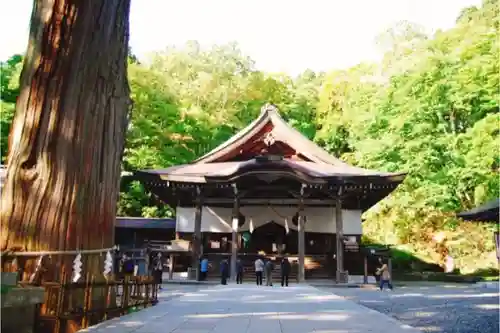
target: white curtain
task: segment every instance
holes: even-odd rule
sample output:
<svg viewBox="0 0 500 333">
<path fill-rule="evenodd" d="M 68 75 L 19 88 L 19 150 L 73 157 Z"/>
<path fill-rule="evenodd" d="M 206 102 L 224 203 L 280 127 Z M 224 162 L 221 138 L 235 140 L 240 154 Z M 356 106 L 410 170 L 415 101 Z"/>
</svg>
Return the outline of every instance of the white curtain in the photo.
<svg viewBox="0 0 500 333">
<path fill-rule="evenodd" d="M 296 230 L 297 228 L 292 222 L 292 218 L 297 212 L 297 208 L 289 206 L 241 206 L 240 211 L 245 217 L 245 222 L 243 226 L 239 228 L 239 231 L 252 231 L 261 226 L 272 221 L 285 227 Z M 304 213 L 306 220 L 305 228 L 306 232 L 331 233 L 335 233 L 335 207 L 305 207 Z M 231 229 L 232 209 L 215 207 L 204 206 L 202 212 L 202 219 L 201 232 L 230 233 Z M 194 228 L 195 208 L 189 207 L 178 207 L 176 213 L 176 232 L 193 232 Z M 361 234 L 361 211 L 357 210 L 342 210 L 344 229 L 344 233 L 352 235 Z"/>
</svg>

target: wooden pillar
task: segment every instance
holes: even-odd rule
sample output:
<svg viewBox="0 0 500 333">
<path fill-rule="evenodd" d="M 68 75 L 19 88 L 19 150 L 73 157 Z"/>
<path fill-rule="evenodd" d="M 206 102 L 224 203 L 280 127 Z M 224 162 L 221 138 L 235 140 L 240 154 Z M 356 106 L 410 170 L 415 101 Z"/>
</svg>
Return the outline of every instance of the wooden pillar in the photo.
<svg viewBox="0 0 500 333">
<path fill-rule="evenodd" d="M 300 194 L 300 198 L 298 210 L 298 252 L 298 273 L 297 277 L 299 283 L 305 282 L 305 220 L 303 215 L 304 205 L 304 199 L 303 201 L 304 193 L 304 185 L 302 185 Z"/>
<path fill-rule="evenodd" d="M 174 254 L 170 254 L 169 265 L 169 280 L 171 280 L 173 279 L 173 275 L 175 266 L 175 256 Z"/>
<path fill-rule="evenodd" d="M 328 237 L 328 256 L 327 260 L 328 274 L 328 278 L 332 278 L 335 276 L 335 272 L 336 268 L 334 269 L 335 248 L 335 237 L 337 237 L 333 234 L 329 234 Z"/>
<path fill-rule="evenodd" d="M 390 279 L 389 277 L 389 281 L 392 285 L 393 276 L 392 271 L 392 259 L 390 256 L 388 259 L 388 267 L 389 273 Z"/>
<path fill-rule="evenodd" d="M 364 280 L 363 278 L 364 284 L 366 284 L 368 283 L 368 258 L 366 254 L 364 256 Z"/>
<path fill-rule="evenodd" d="M 336 283 L 346 282 L 342 280 L 342 274 L 344 271 L 344 259 L 343 236 L 343 228 L 342 205 L 342 201 L 341 197 L 342 191 L 340 188 L 336 200 L 335 210 L 336 228 Z"/>
<path fill-rule="evenodd" d="M 239 212 L 239 203 L 238 190 L 236 184 L 233 184 L 234 195 L 234 199 L 232 217 L 232 234 L 231 249 L 230 272 L 230 281 L 236 281 L 236 272 L 237 268 L 236 265 L 238 253 L 238 234 Z"/>
<path fill-rule="evenodd" d="M 199 263 L 201 240 L 201 231 L 202 215 L 203 199 L 200 187 L 196 187 L 196 194 L 197 196 L 196 201 L 194 231 L 192 238 L 192 258 L 191 269 L 195 271 L 195 276 L 196 280 L 199 280 Z"/>
</svg>

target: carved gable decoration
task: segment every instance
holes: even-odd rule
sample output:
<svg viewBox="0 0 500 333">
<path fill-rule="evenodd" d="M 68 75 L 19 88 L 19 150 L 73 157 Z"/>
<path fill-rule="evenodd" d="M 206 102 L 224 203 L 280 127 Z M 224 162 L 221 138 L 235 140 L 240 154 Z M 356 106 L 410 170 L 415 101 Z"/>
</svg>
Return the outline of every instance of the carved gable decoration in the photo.
<svg viewBox="0 0 500 333">
<path fill-rule="evenodd" d="M 267 147 L 270 147 L 275 143 L 276 139 L 272 131 L 270 131 L 264 135 L 262 140 Z"/>
</svg>

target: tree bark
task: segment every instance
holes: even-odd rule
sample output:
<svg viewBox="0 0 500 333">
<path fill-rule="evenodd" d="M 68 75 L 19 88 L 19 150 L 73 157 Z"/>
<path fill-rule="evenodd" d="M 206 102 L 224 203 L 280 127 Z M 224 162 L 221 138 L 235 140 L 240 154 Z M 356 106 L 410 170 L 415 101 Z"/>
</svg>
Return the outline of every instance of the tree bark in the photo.
<svg viewBox="0 0 500 333">
<path fill-rule="evenodd" d="M 2 194 L 1 215 L 1 250 L 16 249 L 29 251 L 91 249 L 113 246 L 116 205 L 119 191 L 120 166 L 131 103 L 127 78 L 127 62 L 130 0 L 35 0 L 31 20 L 30 38 L 20 82 L 21 90 L 16 107 L 16 113 L 12 128 L 6 180 Z M 70 277 L 71 270 L 66 259 L 65 270 Z M 104 269 L 94 264 L 92 269 Z"/>
</svg>

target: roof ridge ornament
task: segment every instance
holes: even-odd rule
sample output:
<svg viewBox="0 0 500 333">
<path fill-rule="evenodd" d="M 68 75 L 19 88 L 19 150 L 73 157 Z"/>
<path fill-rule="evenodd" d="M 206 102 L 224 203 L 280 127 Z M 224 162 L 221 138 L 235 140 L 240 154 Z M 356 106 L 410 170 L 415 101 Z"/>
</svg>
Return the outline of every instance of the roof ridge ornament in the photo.
<svg viewBox="0 0 500 333">
<path fill-rule="evenodd" d="M 275 105 L 271 103 L 266 103 L 261 109 L 261 114 L 265 113 L 269 113 L 273 112 L 277 114 L 279 114 L 279 110 L 276 105 Z"/>
</svg>

